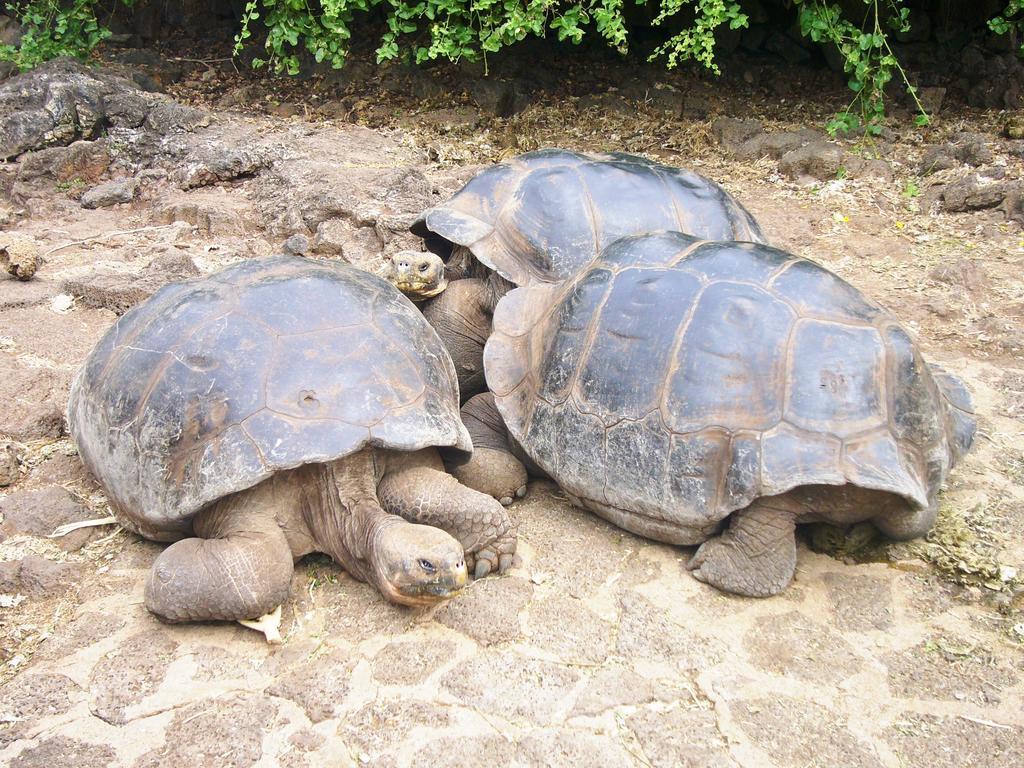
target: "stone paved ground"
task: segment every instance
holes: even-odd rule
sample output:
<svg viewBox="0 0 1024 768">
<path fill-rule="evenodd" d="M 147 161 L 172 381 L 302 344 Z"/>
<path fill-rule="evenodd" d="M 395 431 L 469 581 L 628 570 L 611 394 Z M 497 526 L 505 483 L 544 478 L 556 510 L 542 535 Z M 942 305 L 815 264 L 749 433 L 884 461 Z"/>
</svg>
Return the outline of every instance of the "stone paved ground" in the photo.
<svg viewBox="0 0 1024 768">
<path fill-rule="evenodd" d="M 300 564 L 284 614 L 285 643 L 275 648 L 237 624 L 164 626 L 143 609 L 144 576 L 161 547 L 106 526 L 52 541 L 44 535 L 58 523 L 105 514 L 104 501 L 64 434 L 61 415 L 71 375 L 122 308 L 163 281 L 276 250 L 290 234 L 305 231 L 317 256 L 345 253 L 366 266 L 403 242 L 399 232 L 408 215 L 451 191 L 472 169 L 429 166 L 411 141 L 359 128 L 226 115 L 173 135 L 177 154 L 125 160 L 126 139 L 88 182 L 89 163 L 66 155 L 37 161 L 72 163 L 71 176 L 28 178 L 26 158 L 4 168 L 3 227 L 48 255 L 31 282 L 0 281 L 0 436 L 15 438 L 14 484 L 0 489 L 0 766 L 55 766 L 522 766 L 983 766 L 1024 766 L 1024 628 L 1012 569 L 1024 565 L 1023 365 L 1006 341 L 1021 331 L 1023 241 L 1019 229 L 970 215 L 931 217 L 893 208 L 888 189 L 843 182 L 810 190 L 781 183 L 770 167 L 709 156 L 702 166 L 750 206 L 773 241 L 829 265 L 890 307 L 918 332 L 926 352 L 965 378 L 975 394 L 982 424 L 977 449 L 953 475 L 943 511 L 947 534 L 929 549 L 895 552 L 889 562 L 853 564 L 800 547 L 796 581 L 781 597 L 760 601 L 724 596 L 692 580 L 683 567 L 689 551 L 645 542 L 568 505 L 550 484 L 538 483 L 511 510 L 520 523 L 520 565 L 505 576 L 483 579 L 446 606 L 420 613 L 395 607 L 321 557 Z M 84 210 L 77 201 L 86 185 L 119 175 L 140 180 L 135 202 Z M 267 167 L 238 160 L 237 147 L 274 158 Z M 960 586 L 974 567 L 991 586 Z M 978 324 L 993 316 L 1010 324 L 999 331 Z"/>
<path fill-rule="evenodd" d="M 421 615 L 384 603 L 376 592 L 319 559 L 298 570 L 285 614 L 286 643 L 271 648 L 254 632 L 232 625 L 166 626 L 147 614 L 141 604 L 145 573 L 159 546 L 121 536 L 116 556 L 74 588 L 74 608 L 53 624 L 25 670 L 4 685 L 0 760 L 21 768 L 72 758 L 81 766 L 231 765 L 236 766 L 419 765 L 684 766 L 1018 766 L 1024 761 L 1024 666 L 1020 653 L 1000 638 L 983 609 L 957 599 L 931 577 L 876 564 L 852 567 L 802 549 L 797 581 L 782 598 L 760 601 L 723 596 L 692 580 L 683 569 L 684 553 L 623 533 L 564 503 L 551 485 L 537 484 L 515 510 L 522 525 L 522 566 L 504 577 L 481 580 L 450 604 Z"/>
</svg>

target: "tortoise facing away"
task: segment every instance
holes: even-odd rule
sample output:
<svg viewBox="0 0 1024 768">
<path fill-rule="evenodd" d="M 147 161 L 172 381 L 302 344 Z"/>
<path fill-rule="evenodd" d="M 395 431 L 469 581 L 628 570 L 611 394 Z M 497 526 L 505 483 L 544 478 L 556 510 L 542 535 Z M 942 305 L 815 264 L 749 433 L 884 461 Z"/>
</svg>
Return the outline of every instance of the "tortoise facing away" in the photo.
<svg viewBox="0 0 1024 768">
<path fill-rule="evenodd" d="M 795 565 L 794 524 L 818 520 L 843 526 L 869 520 L 887 536 L 903 540 L 925 534 L 935 518 L 938 492 L 955 460 L 971 446 L 975 427 L 969 395 L 957 379 L 925 364 L 908 334 L 894 318 L 824 267 L 769 247 L 747 243 L 703 242 L 680 233 L 658 233 L 618 240 L 587 268 L 561 285 L 536 285 L 512 291 L 500 301 L 484 356 L 496 408 L 489 418 L 492 448 L 520 449 L 580 504 L 625 529 L 666 543 L 701 546 L 689 565 L 697 578 L 730 592 L 759 597 L 777 593 L 791 581 Z M 464 482 L 481 488 L 502 480 L 464 477 Z M 511 446 L 500 428 L 502 419 L 514 441 Z"/>
<path fill-rule="evenodd" d="M 93 351 L 71 387 L 68 421 L 85 465 L 100 480 L 117 515 L 130 528 L 150 539 L 175 542 L 156 559 L 145 586 L 148 609 L 167 621 L 251 619 L 271 611 L 288 597 L 294 561 L 312 551 L 326 552 L 356 578 L 372 583 L 391 601 L 408 605 L 428 604 L 450 596 L 467 582 L 467 565 L 479 575 L 509 566 L 516 542 L 504 509 L 493 498 L 461 486 L 442 469 L 437 446 L 471 451 L 471 441 L 459 419 L 457 380 L 446 349 L 415 307 L 384 280 L 352 267 L 287 256 L 238 264 L 205 279 L 169 285 L 118 320 Z"/>
</svg>

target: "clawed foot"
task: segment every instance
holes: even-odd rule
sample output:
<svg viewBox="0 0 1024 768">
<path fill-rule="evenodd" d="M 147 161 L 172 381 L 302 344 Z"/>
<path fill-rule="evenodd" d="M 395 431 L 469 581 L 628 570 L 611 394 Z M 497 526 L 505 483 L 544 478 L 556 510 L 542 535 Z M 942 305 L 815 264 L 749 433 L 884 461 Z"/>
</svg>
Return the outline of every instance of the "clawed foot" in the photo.
<svg viewBox="0 0 1024 768">
<path fill-rule="evenodd" d="M 497 500 L 504 506 L 509 506 L 514 502 L 513 496 L 507 493 Z M 527 485 L 524 483 L 515 490 L 514 494 L 515 498 L 522 498 L 526 495 L 527 489 Z"/>
<path fill-rule="evenodd" d="M 278 605 L 274 610 L 257 619 L 251 620 L 239 620 L 238 623 L 249 628 L 262 632 L 265 636 L 268 644 L 281 644 L 283 640 L 280 634 L 280 627 L 282 615 L 282 606 Z"/>
<path fill-rule="evenodd" d="M 754 556 L 749 555 L 730 538 L 729 531 L 720 536 L 704 542 L 686 566 L 697 580 L 715 587 L 723 591 L 749 597 L 767 597 L 777 594 L 786 588 L 791 581 L 795 570 L 795 546 L 791 544 L 787 553 L 785 544 L 774 550 L 762 550 Z"/>
<path fill-rule="evenodd" d="M 478 551 L 465 553 L 467 568 L 477 580 L 495 572 L 500 574 L 506 572 L 514 563 L 515 559 L 516 537 L 514 533 L 509 533 L 491 542 Z"/>
</svg>

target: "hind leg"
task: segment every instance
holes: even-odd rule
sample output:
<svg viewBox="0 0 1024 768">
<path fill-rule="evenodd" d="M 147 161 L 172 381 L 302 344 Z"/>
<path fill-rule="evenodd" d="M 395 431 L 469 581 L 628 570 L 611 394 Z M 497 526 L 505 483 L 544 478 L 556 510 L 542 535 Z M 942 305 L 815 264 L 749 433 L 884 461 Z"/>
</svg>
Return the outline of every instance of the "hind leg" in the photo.
<svg viewBox="0 0 1024 768">
<path fill-rule="evenodd" d="M 198 536 L 176 542 L 163 551 L 154 563 L 145 585 L 145 604 L 149 610 L 165 621 L 174 622 L 217 620 L 251 620 L 271 612 L 288 598 L 293 568 L 293 560 L 291 548 L 274 515 L 273 481 L 267 481 L 248 491 L 228 497 L 197 516 L 194 525 Z"/>
<path fill-rule="evenodd" d="M 935 521 L 938 505 L 936 501 L 924 509 L 912 509 L 901 498 L 898 503 L 893 503 L 889 509 L 873 518 L 871 522 L 885 535 L 895 540 L 908 540 L 924 536 L 931 528 Z"/>
<path fill-rule="evenodd" d="M 779 593 L 788 586 L 794 575 L 796 559 L 795 524 L 798 511 L 793 503 L 785 495 L 758 499 L 748 507 L 732 514 L 728 529 L 718 536 L 703 543 L 687 565 L 697 579 L 724 591 L 751 597 L 766 597 Z"/>
<path fill-rule="evenodd" d="M 523 497 L 526 491 L 527 471 L 523 464 L 511 451 L 507 429 L 494 401 L 493 393 L 487 392 L 475 396 L 465 403 L 461 410 L 462 419 L 473 440 L 474 448 L 472 456 L 466 461 L 450 464 L 447 469 L 463 485 L 496 498 L 504 505 L 510 505 L 515 497 Z"/>
</svg>

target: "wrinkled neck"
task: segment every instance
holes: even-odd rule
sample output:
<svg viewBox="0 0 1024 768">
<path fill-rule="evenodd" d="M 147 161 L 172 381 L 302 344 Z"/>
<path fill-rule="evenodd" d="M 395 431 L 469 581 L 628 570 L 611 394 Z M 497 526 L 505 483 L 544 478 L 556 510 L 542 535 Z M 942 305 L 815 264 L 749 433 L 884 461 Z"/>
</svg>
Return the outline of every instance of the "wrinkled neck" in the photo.
<svg viewBox="0 0 1024 768">
<path fill-rule="evenodd" d="M 331 466 L 325 466 L 323 481 L 315 484 L 319 491 L 303 507 L 304 519 L 319 550 L 329 555 L 353 577 L 377 585 L 378 578 L 373 560 L 377 548 L 375 542 L 385 529 L 402 524 L 403 520 L 385 512 L 374 499 L 355 500 L 341 497 Z"/>
<path fill-rule="evenodd" d="M 485 291 L 481 298 L 482 308 L 488 315 L 492 314 L 498 302 L 506 294 L 517 286 L 504 278 L 495 271 L 479 261 L 469 248 L 455 244 L 446 263 L 446 277 L 451 281 L 469 278 L 478 278 L 485 284 Z"/>
</svg>

